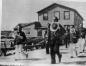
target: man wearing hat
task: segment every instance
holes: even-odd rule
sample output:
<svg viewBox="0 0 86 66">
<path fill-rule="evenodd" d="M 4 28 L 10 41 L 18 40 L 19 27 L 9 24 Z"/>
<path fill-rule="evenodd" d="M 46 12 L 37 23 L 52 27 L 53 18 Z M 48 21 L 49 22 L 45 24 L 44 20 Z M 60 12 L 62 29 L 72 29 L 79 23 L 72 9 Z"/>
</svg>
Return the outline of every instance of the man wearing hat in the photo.
<svg viewBox="0 0 86 66">
<path fill-rule="evenodd" d="M 26 38 L 25 34 L 22 30 L 22 29 L 21 25 L 18 25 L 16 31 L 15 30 L 16 34 L 15 32 L 15 38 L 14 43 L 16 47 L 15 50 L 16 50 L 16 54 L 18 54 L 22 52 L 23 44 L 24 41 L 25 43 Z"/>
<path fill-rule="evenodd" d="M 50 53 L 49 49 L 50 45 L 50 24 L 48 23 L 47 35 L 47 39 L 46 50 L 46 54 L 49 54 Z"/>
<path fill-rule="evenodd" d="M 50 29 L 51 33 L 51 37 L 50 50 L 51 54 L 50 52 L 51 56 L 51 63 L 54 64 L 56 63 L 55 55 L 57 54 L 59 59 L 59 62 L 61 62 L 61 58 L 62 56 L 59 49 L 62 42 L 62 39 L 61 38 L 63 34 L 65 31 L 64 29 L 59 22 L 54 22 L 52 23 L 51 24 Z"/>
<path fill-rule="evenodd" d="M 55 16 L 54 22 L 58 22 L 58 18 Z"/>
</svg>

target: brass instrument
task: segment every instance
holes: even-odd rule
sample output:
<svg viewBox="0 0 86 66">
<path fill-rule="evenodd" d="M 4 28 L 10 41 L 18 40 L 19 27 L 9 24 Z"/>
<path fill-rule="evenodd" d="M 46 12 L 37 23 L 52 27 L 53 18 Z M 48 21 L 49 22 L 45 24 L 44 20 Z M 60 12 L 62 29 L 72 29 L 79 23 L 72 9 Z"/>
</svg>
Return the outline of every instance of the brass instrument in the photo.
<svg viewBox="0 0 86 66">
<path fill-rule="evenodd" d="M 59 29 L 60 29 L 59 22 L 52 22 L 50 26 L 50 31 L 55 32 Z"/>
<path fill-rule="evenodd" d="M 51 38 L 51 40 L 57 36 L 57 35 L 56 31 L 60 29 L 59 22 L 52 22 L 50 25 Z"/>
</svg>

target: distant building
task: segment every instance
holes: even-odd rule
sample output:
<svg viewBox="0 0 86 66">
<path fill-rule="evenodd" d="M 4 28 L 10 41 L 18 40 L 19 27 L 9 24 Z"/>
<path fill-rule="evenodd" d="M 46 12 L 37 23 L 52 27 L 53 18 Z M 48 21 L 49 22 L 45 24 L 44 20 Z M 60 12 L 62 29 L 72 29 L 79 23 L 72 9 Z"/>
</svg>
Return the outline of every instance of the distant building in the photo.
<svg viewBox="0 0 86 66">
<path fill-rule="evenodd" d="M 79 27 L 79 26 L 81 23 L 83 27 L 83 18 L 78 12 L 78 11 L 72 8 L 62 5 L 54 3 L 55 4 L 52 4 L 49 6 L 37 12 L 38 14 L 38 20 L 41 24 L 42 26 L 46 27 L 48 23 L 52 22 L 54 17 L 56 17 L 54 16 L 58 17 L 60 23 L 64 26 L 68 25 L 67 26 L 73 25 Z"/>
<path fill-rule="evenodd" d="M 33 22 L 31 23 L 20 23 L 21 27 L 22 25 L 22 30 L 24 31 L 27 38 L 30 37 L 42 37 L 42 30 L 40 29 L 41 25 L 40 22 Z M 17 29 L 17 27 L 19 24 L 18 25 L 13 29 Z"/>
<path fill-rule="evenodd" d="M 14 31 L 1 31 L 1 37 L 11 37 L 12 35 L 10 34 Z"/>
</svg>

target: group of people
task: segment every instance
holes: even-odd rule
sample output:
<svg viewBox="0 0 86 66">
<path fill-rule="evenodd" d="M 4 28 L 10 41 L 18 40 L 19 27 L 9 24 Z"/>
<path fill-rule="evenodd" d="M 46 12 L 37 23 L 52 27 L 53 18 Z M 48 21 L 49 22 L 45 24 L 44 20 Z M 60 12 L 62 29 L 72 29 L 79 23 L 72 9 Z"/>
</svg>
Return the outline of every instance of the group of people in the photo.
<svg viewBox="0 0 86 66">
<path fill-rule="evenodd" d="M 85 50 L 86 40 L 86 29 L 83 28 L 81 24 L 80 25 L 78 30 L 77 27 L 71 26 L 70 26 L 69 30 L 67 27 L 66 30 L 65 36 L 67 36 L 65 38 L 65 42 L 64 42 L 66 46 L 66 48 L 69 47 L 70 48 L 70 52 L 71 58 L 72 58 L 79 55 L 79 53 L 84 51 Z"/>
<path fill-rule="evenodd" d="M 84 52 L 86 43 L 86 33 L 83 27 L 80 25 L 79 28 L 80 26 L 79 30 L 75 29 L 73 25 L 72 29 L 70 31 L 70 41 L 71 39 L 70 44 L 70 53 L 71 51 L 70 55 L 71 53 L 71 58 L 76 57 L 80 54 L 78 53 Z"/>
<path fill-rule="evenodd" d="M 72 25 L 69 27 L 67 27 L 66 25 L 65 30 L 59 22 L 58 23 L 58 19 L 56 16 L 55 19 L 53 22 L 54 23 L 48 24 L 48 28 L 47 31 L 46 31 L 44 36 L 48 38 L 47 41 L 45 40 L 47 42 L 46 45 L 46 54 L 49 54 L 50 52 L 51 58 L 51 63 L 53 64 L 57 63 L 56 62 L 55 56 L 57 53 L 59 60 L 60 63 L 61 61 L 62 54 L 61 54 L 59 49 L 62 44 L 63 42 L 64 44 L 66 47 L 66 48 L 70 48 L 70 57 L 72 58 L 76 56 L 78 56 L 79 53 L 85 50 L 86 35 L 84 34 L 86 33 L 84 29 L 81 25 L 81 23 L 79 27 L 81 28 L 77 29 L 77 27 L 76 27 L 73 25 Z"/>
<path fill-rule="evenodd" d="M 46 38 L 45 41 L 46 45 L 45 43 L 46 50 L 46 54 L 50 54 L 51 58 L 51 63 L 54 64 L 56 63 L 56 57 L 55 59 L 56 53 L 59 59 L 59 62 L 61 62 L 62 54 L 60 52 L 60 47 L 62 44 L 63 42 L 66 46 L 66 48 L 70 47 L 70 51 L 71 53 L 70 54 L 72 59 L 74 57 L 73 53 L 75 53 L 77 55 L 79 52 L 84 51 L 85 47 L 86 36 L 84 30 L 83 32 L 83 28 L 81 26 L 79 30 L 75 29 L 75 27 L 74 26 L 70 26 L 70 28 L 67 28 L 67 26 L 65 30 L 59 22 L 58 23 L 58 19 L 56 16 L 53 22 L 54 23 L 48 24 L 47 32 L 46 30 L 44 36 Z M 23 33 L 22 28 L 20 24 L 17 28 L 17 31 L 15 28 L 15 34 L 14 32 L 15 36 L 13 37 L 15 37 L 14 44 L 17 46 L 15 46 L 16 48 L 15 51 L 16 49 L 15 53 L 18 54 L 22 52 L 23 44 L 24 46 L 23 41 L 24 43 L 27 39 L 24 32 Z"/>
</svg>

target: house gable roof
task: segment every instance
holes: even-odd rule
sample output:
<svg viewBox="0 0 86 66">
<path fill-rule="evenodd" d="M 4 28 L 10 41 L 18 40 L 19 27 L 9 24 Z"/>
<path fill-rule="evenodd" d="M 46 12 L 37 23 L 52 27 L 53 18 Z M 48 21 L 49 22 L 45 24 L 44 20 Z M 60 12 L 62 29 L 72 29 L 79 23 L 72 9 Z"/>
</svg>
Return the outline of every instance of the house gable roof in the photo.
<svg viewBox="0 0 86 66">
<path fill-rule="evenodd" d="M 57 6 L 61 6 L 60 7 L 68 9 L 73 11 L 77 13 L 82 19 L 83 21 L 83 17 L 79 14 L 77 10 L 66 6 L 55 3 L 54 3 L 49 6 L 37 12 L 39 14 L 41 14 L 50 10 L 57 7 Z"/>
</svg>

